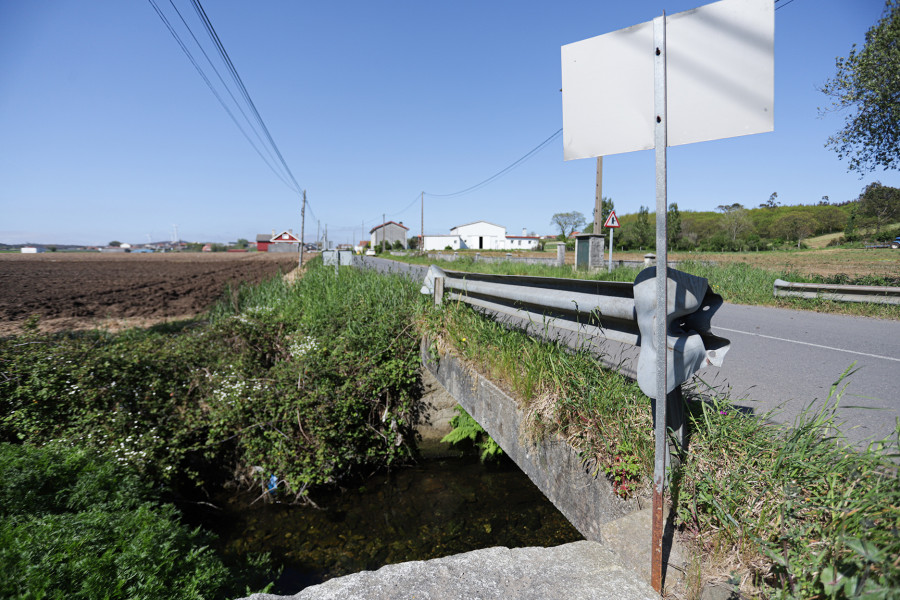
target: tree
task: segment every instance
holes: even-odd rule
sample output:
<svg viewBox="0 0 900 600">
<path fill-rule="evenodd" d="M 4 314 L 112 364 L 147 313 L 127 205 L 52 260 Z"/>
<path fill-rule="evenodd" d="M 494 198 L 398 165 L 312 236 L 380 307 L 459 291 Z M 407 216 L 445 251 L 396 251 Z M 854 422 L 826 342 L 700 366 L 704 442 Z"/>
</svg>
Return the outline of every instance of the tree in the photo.
<svg viewBox="0 0 900 600">
<path fill-rule="evenodd" d="M 407 248 L 413 250 L 419 249 L 418 248 L 418 244 L 419 240 L 418 236 L 414 236 L 407 239 Z"/>
<path fill-rule="evenodd" d="M 735 203 L 731 205 L 721 205 L 716 208 L 723 213 L 722 226 L 731 242 L 735 244 L 738 237 L 752 227 L 747 211 L 740 203 Z M 774 198 L 770 197 L 770 201 Z"/>
<path fill-rule="evenodd" d="M 672 203 L 669 207 L 667 215 L 667 227 L 668 247 L 672 248 L 676 247 L 681 238 L 682 226 L 682 222 L 680 212 L 676 203 Z"/>
<path fill-rule="evenodd" d="M 854 204 L 851 208 L 844 232 L 845 241 L 850 242 L 857 241 L 858 237 L 857 229 L 858 209 L 858 204 Z"/>
<path fill-rule="evenodd" d="M 561 239 L 566 239 L 575 231 L 584 225 L 586 221 L 584 215 L 576 210 L 571 212 L 561 213 L 554 214 L 551 219 L 551 225 L 559 228 Z"/>
<path fill-rule="evenodd" d="M 403 245 L 402 241 L 398 240 L 395 240 L 392 246 L 393 251 L 394 250 L 401 250 L 403 249 Z"/>
<path fill-rule="evenodd" d="M 111 247 L 119 247 L 121 246 L 121 242 L 116 240 L 114 240 L 109 243 L 110 248 Z"/>
<path fill-rule="evenodd" d="M 649 208 L 641 206 L 633 229 L 634 243 L 641 248 L 650 248 L 654 237 L 654 229 L 649 220 Z"/>
<path fill-rule="evenodd" d="M 859 199 L 859 214 L 868 217 L 874 222 L 877 235 L 883 225 L 891 223 L 900 218 L 900 189 L 882 185 L 881 183 L 876 181 L 868 185 L 863 191 Z"/>
<path fill-rule="evenodd" d="M 614 209 L 614 203 L 612 199 L 608 197 L 602 197 L 601 202 L 601 213 L 599 221 L 600 223 L 600 231 L 595 232 L 593 226 L 594 222 L 592 221 L 585 226 L 583 230 L 584 233 L 603 233 L 602 229 L 606 219 Z M 595 208 L 594 212 L 596 212 Z"/>
<path fill-rule="evenodd" d="M 773 209 L 777 208 L 781 203 L 776 201 L 778 196 L 777 192 L 773 192 L 770 196 L 767 202 L 759 205 L 760 208 L 764 208 Z"/>
<path fill-rule="evenodd" d="M 836 76 L 825 83 L 821 91 L 832 98 L 832 110 L 850 109 L 843 128 L 828 139 L 825 145 L 837 152 L 840 159 L 849 159 L 848 171 L 856 171 L 862 175 L 880 166 L 886 170 L 894 168 L 900 163 L 900 45 L 900 0 L 887 0 L 881 19 L 866 33 L 864 47 L 858 51 L 855 43 L 846 58 L 836 58 Z"/>
<path fill-rule="evenodd" d="M 796 241 L 799 249 L 802 240 L 812 234 L 815 230 L 816 224 L 815 220 L 810 215 L 803 213 L 790 213 L 779 218 L 774 225 L 775 232 L 780 236 L 787 240 Z"/>
<path fill-rule="evenodd" d="M 249 240 L 242 238 L 241 238 L 236 241 L 235 247 L 243 249 L 248 248 L 249 244 Z"/>
</svg>

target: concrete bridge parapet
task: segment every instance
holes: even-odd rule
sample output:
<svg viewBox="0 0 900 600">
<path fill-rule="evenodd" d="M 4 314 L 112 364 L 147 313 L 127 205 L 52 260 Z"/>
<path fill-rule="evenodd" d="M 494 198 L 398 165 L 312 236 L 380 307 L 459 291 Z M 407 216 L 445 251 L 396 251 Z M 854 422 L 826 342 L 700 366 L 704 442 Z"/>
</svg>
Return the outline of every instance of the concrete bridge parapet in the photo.
<svg viewBox="0 0 900 600">
<path fill-rule="evenodd" d="M 459 359 L 447 353 L 433 359 L 429 350 L 429 342 L 424 340 L 422 346 L 422 363 L 468 413 L 485 429 L 504 451 L 587 540 L 602 541 L 602 525 L 647 507 L 649 503 L 647 499 L 635 498 L 624 500 L 616 495 L 610 483 L 602 476 L 592 476 L 589 466 L 583 464 L 580 456 L 568 443 L 560 439 L 551 439 L 534 442 L 527 440 L 525 432 L 525 416 L 516 401 L 487 379 L 467 368 Z"/>
</svg>

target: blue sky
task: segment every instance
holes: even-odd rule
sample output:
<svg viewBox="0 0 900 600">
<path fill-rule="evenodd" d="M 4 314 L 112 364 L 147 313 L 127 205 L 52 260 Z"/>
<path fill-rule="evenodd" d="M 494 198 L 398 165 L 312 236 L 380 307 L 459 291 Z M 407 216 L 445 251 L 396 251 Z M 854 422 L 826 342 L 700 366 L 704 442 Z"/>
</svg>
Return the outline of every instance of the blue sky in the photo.
<svg viewBox="0 0 900 600">
<path fill-rule="evenodd" d="M 204 7 L 298 184 L 306 190 L 312 211 L 307 214 L 306 239 L 315 239 L 317 220 L 336 242 L 356 241 L 383 217 L 405 223 L 415 235 L 420 229 L 419 192 L 425 191 L 425 232 L 444 233 L 456 225 L 482 219 L 506 226 L 510 232 L 554 233 L 549 221 L 554 213 L 577 210 L 589 217 L 593 206 L 595 161 L 563 161 L 559 138 L 520 166 L 476 192 L 444 200 L 427 194 L 447 194 L 475 185 L 516 160 L 561 128 L 560 46 L 699 5 L 696 0 L 608 2 L 592 1 L 317 2 L 208 0 Z M 148 2 L 112 0 L 0 1 L 0 242 L 104 244 L 113 239 L 134 243 L 171 238 L 174 224 L 183 240 L 226 242 L 278 229 L 300 229 L 300 197 L 271 171 L 223 110 Z M 860 179 L 823 144 L 844 123 L 840 113 L 820 118 L 817 108 L 829 102 L 816 88 L 834 73 L 835 56 L 845 56 L 882 14 L 884 0 L 781 0 L 776 14 L 775 132 L 670 148 L 668 198 L 683 210 L 713 210 L 717 205 L 738 202 L 750 207 L 765 202 L 773 191 L 784 204 L 816 203 L 825 194 L 834 202 L 854 199 L 871 180 L 900 187 L 899 172 L 876 171 Z M 654 204 L 654 157 L 649 150 L 604 159 L 604 195 L 612 197 L 620 215 Z M 187 0 L 174 0 L 210 54 L 214 52 Z M 161 10 L 177 20 L 169 0 L 156 0 Z"/>
</svg>

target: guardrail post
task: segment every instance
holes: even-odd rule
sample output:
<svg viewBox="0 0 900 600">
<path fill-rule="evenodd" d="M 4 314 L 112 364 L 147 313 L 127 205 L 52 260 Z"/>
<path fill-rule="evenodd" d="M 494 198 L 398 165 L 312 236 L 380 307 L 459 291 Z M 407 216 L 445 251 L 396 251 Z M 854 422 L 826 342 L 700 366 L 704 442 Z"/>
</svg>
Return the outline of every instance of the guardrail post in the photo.
<svg viewBox="0 0 900 600">
<path fill-rule="evenodd" d="M 444 277 L 434 277 L 434 291 L 433 295 L 434 301 L 434 305 L 438 306 L 442 305 L 443 296 L 444 292 Z"/>
</svg>

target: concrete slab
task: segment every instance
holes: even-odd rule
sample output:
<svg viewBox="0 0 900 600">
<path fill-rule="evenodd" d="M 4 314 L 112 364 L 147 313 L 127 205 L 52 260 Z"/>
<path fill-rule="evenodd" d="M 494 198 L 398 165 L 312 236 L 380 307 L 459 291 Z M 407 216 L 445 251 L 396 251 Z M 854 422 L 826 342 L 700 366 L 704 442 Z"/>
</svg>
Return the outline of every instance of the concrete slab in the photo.
<svg viewBox="0 0 900 600">
<path fill-rule="evenodd" d="M 254 594 L 248 600 L 392 600 L 397 599 L 444 600 L 656 600 L 660 596 L 637 575 L 623 566 L 611 550 L 596 542 L 582 541 L 551 548 L 517 548 L 495 547 L 437 559 L 388 565 L 376 571 L 366 571 L 331 580 L 319 585 L 310 587 L 293 596 Z"/>
</svg>

